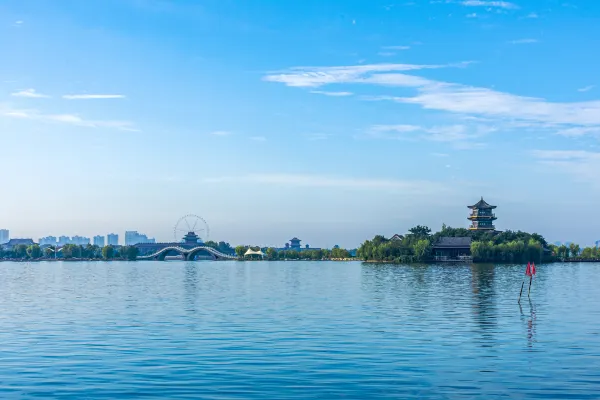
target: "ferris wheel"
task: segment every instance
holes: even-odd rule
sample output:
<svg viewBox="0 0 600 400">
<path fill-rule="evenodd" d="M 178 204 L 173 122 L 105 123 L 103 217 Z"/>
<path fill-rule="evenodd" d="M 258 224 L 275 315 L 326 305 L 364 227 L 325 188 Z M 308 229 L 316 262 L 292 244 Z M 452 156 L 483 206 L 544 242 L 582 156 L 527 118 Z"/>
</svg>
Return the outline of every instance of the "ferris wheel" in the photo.
<svg viewBox="0 0 600 400">
<path fill-rule="evenodd" d="M 193 214 L 189 214 L 180 218 L 177 222 L 174 229 L 174 238 L 176 242 L 181 241 L 182 237 L 183 237 L 191 232 L 199 236 L 204 241 L 208 241 L 210 232 L 207 222 L 201 217 Z"/>
</svg>

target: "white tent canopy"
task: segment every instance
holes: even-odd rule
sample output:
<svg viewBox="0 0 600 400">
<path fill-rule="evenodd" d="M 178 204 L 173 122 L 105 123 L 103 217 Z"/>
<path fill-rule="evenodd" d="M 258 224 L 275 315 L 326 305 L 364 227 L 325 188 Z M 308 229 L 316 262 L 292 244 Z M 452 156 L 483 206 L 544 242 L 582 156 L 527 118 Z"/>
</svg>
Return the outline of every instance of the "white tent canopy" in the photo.
<svg viewBox="0 0 600 400">
<path fill-rule="evenodd" d="M 257 255 L 263 257 L 266 255 L 260 250 L 255 251 L 250 248 L 245 252 L 244 257 L 251 255 Z"/>
</svg>

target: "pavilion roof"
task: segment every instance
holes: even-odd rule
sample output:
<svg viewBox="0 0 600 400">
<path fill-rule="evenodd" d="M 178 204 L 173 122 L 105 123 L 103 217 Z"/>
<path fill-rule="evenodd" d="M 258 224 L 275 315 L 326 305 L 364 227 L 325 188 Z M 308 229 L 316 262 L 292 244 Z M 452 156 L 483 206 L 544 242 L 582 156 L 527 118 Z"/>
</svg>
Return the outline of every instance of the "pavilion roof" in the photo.
<svg viewBox="0 0 600 400">
<path fill-rule="evenodd" d="M 489 204 L 481 197 L 481 200 L 475 204 L 471 206 L 468 206 L 468 208 L 473 209 L 493 209 L 497 207 Z"/>
</svg>

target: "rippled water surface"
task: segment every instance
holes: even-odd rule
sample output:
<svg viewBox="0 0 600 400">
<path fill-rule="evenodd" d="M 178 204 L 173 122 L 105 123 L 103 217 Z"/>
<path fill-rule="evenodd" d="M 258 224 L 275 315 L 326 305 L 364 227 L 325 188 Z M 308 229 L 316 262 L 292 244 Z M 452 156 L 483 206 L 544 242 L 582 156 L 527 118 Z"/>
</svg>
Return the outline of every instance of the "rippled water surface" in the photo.
<svg viewBox="0 0 600 400">
<path fill-rule="evenodd" d="M 142 398 L 301 399 L 434 398 L 541 398 L 600 399 L 600 264 L 558 264 L 539 267 L 529 302 L 526 284 L 521 307 L 516 303 L 525 267 L 500 265 L 450 266 L 397 266 L 354 263 L 266 262 L 8 263 L 0 263 L 0 398 Z"/>
</svg>

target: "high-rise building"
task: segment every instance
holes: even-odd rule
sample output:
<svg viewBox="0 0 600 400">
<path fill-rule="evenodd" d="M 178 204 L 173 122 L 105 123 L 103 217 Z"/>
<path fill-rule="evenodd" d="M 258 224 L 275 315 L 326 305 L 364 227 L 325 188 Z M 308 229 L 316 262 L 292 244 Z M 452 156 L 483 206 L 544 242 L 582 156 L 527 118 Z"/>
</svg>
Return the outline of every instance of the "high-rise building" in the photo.
<svg viewBox="0 0 600 400">
<path fill-rule="evenodd" d="M 126 246 L 130 246 L 141 243 L 155 243 L 155 239 L 153 238 L 148 238 L 145 234 L 141 234 L 136 231 L 126 231 L 125 234 L 125 244 Z"/>
<path fill-rule="evenodd" d="M 71 243 L 71 241 L 70 237 L 66 236 L 60 236 L 58 239 L 58 246 L 61 247 L 63 246 Z"/>
<path fill-rule="evenodd" d="M 71 240 L 71 243 L 77 245 L 85 246 L 90 244 L 90 238 L 78 236 L 76 235 L 77 236 L 73 236 Z"/>
<path fill-rule="evenodd" d="M 39 245 L 42 246 L 56 246 L 57 242 L 57 238 L 53 236 L 46 236 L 48 237 L 43 237 L 39 239 Z"/>
<path fill-rule="evenodd" d="M 100 247 L 104 247 L 105 245 L 105 237 L 103 236 L 98 235 L 93 237 L 93 244 L 96 246 Z"/>
<path fill-rule="evenodd" d="M 0 229 L 0 244 L 2 244 L 7 243 L 10 239 L 9 230 L 5 229 Z"/>
<path fill-rule="evenodd" d="M 112 246 L 117 246 L 118 244 L 118 235 L 116 234 L 112 234 L 112 233 L 107 235 L 107 245 Z"/>
</svg>

